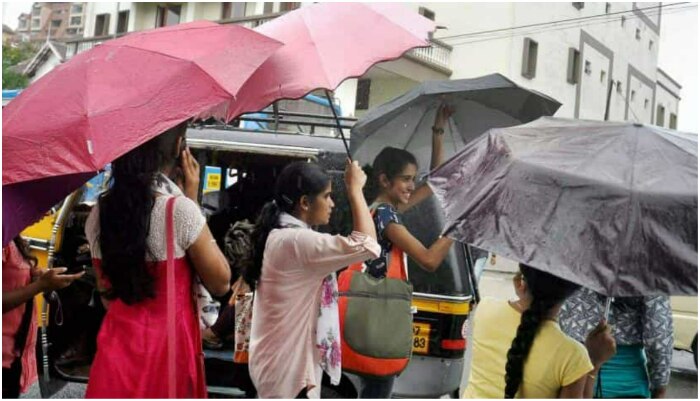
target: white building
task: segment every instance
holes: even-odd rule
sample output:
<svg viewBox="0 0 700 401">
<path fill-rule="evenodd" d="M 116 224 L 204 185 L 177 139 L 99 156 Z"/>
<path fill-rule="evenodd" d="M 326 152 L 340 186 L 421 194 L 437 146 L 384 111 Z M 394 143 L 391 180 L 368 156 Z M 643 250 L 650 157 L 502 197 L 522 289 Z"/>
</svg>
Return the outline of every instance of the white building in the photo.
<svg viewBox="0 0 700 401">
<path fill-rule="evenodd" d="M 562 106 L 555 116 L 603 120 L 605 116 L 609 85 L 613 80 L 608 119 L 621 121 L 628 120 L 667 126 L 677 123 L 681 86 L 657 67 L 662 5 L 658 3 L 425 3 L 406 4 L 446 29 L 437 29 L 430 48 L 413 50 L 401 59 L 376 65 L 361 78 L 346 81 L 334 92 L 344 115 L 359 117 L 367 110 L 403 93 L 426 79 L 461 79 L 499 72 L 521 85 L 540 91 L 560 101 Z M 245 3 L 170 3 L 93 2 L 85 4 L 84 39 L 67 43 L 66 58 L 124 33 L 203 19 L 240 24 L 253 28 L 288 11 L 311 3 L 251 2 Z"/>
</svg>

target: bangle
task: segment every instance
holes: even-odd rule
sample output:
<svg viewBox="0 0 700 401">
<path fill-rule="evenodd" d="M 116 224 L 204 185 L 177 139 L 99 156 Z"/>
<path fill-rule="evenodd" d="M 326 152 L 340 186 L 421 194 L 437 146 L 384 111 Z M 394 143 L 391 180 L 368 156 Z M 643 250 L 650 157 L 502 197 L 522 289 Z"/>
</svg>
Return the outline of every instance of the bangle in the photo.
<svg viewBox="0 0 700 401">
<path fill-rule="evenodd" d="M 597 377 L 597 376 L 592 374 L 588 374 L 588 377 L 591 379 L 595 381 Z"/>
<path fill-rule="evenodd" d="M 444 134 L 444 130 L 445 129 L 434 126 L 432 128 L 433 134 L 440 135 Z"/>
</svg>

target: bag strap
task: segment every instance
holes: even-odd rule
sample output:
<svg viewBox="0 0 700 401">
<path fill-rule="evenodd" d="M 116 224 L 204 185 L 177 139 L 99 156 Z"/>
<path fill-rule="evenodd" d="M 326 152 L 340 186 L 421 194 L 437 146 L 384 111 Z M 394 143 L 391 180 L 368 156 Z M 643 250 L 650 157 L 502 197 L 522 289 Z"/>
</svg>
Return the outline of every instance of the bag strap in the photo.
<svg viewBox="0 0 700 401">
<path fill-rule="evenodd" d="M 21 360 L 26 346 L 26 342 L 29 337 L 29 333 L 31 321 L 33 317 L 33 313 L 34 297 L 31 297 L 25 304 L 25 309 L 23 313 L 21 322 L 15 337 L 15 350 L 18 354 L 18 359 Z"/>
<path fill-rule="evenodd" d="M 167 251 L 166 280 L 167 304 L 167 363 L 168 369 L 167 373 L 168 393 L 168 398 L 176 398 L 176 361 L 175 357 L 176 347 L 176 320 L 175 277 L 175 259 L 173 210 L 176 197 L 170 197 L 166 203 L 166 247 Z"/>
</svg>

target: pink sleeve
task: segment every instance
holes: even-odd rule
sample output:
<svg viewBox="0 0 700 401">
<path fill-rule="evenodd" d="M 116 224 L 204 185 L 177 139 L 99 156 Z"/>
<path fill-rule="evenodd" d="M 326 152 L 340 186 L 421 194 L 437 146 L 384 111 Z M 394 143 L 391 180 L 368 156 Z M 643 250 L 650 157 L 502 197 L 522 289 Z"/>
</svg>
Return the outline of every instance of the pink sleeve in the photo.
<svg viewBox="0 0 700 401">
<path fill-rule="evenodd" d="M 354 231 L 347 237 L 320 233 L 310 230 L 300 230 L 296 236 L 296 244 L 302 262 L 305 267 L 318 270 L 325 275 L 355 263 L 378 257 L 381 250 L 379 245 L 374 239 L 363 233 Z"/>
</svg>

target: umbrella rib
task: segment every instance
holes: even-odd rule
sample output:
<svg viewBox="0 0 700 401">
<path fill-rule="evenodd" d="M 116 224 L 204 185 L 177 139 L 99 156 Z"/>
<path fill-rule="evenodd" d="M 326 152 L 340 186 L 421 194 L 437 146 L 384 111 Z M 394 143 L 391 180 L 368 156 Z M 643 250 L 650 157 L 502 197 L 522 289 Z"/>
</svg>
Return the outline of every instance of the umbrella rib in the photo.
<svg viewBox="0 0 700 401">
<path fill-rule="evenodd" d="M 408 149 L 409 146 L 415 137 L 418 129 L 421 125 L 429 112 L 429 111 L 433 109 L 428 109 L 421 117 L 416 126 L 414 129 L 413 133 L 404 147 L 404 149 Z"/>
<path fill-rule="evenodd" d="M 313 36 L 308 24 L 306 20 L 306 13 L 300 13 L 300 17 L 302 18 L 304 22 L 302 25 L 307 33 L 315 50 L 316 58 L 324 73 L 324 77 L 326 81 L 324 88 L 332 90 L 336 89 L 331 87 L 329 80 L 329 75 L 325 65 L 324 66 L 323 58 L 319 56 L 321 54 L 317 45 L 317 43 Z M 308 93 L 312 91 L 306 92 Z"/>
<path fill-rule="evenodd" d="M 146 49 L 127 44 L 124 44 L 119 46 L 133 49 L 139 51 L 156 54 L 175 60 L 192 64 L 196 66 L 200 71 L 212 81 L 221 89 L 227 93 L 232 97 L 234 97 L 237 95 L 232 93 L 227 90 L 214 78 L 202 67 L 200 66 L 198 62 L 178 57 L 156 50 Z M 115 48 L 118 46 L 110 46 Z"/>
<path fill-rule="evenodd" d="M 629 243 L 631 238 L 628 237 L 632 231 L 631 227 L 632 223 L 631 219 L 633 206 L 636 199 L 636 191 L 634 187 L 636 162 L 638 154 L 639 138 L 640 134 L 636 130 L 631 135 L 634 141 L 634 146 L 632 154 L 631 170 L 629 186 L 629 195 L 626 213 L 626 222 L 625 231 L 621 238 L 621 243 L 620 245 L 622 250 L 629 250 Z M 619 278 L 620 269 L 622 264 L 625 260 L 626 252 L 622 251 L 620 254 L 620 259 L 617 264 L 613 267 L 614 273 L 614 281 L 610 287 L 608 295 L 612 295 L 614 290 L 620 281 Z"/>
</svg>

